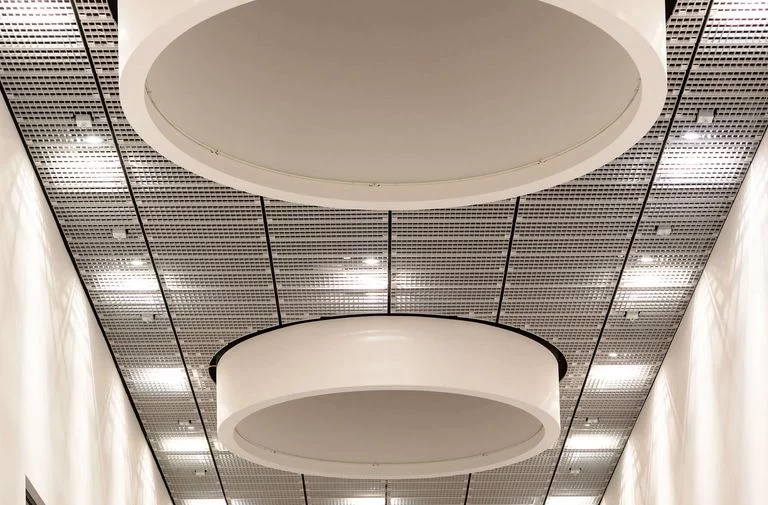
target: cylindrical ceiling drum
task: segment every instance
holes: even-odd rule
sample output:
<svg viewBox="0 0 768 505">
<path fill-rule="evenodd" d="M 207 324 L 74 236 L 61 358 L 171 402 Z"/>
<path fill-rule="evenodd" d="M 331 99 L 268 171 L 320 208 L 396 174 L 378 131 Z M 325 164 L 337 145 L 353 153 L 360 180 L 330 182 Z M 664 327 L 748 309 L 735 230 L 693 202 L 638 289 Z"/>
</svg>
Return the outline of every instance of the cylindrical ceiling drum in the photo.
<svg viewBox="0 0 768 505">
<path fill-rule="evenodd" d="M 560 435 L 559 380 L 565 372 L 565 360 L 557 349 L 537 337 L 512 328 L 465 319 L 410 315 L 340 317 L 299 323 L 267 330 L 234 342 L 217 354 L 211 366 L 217 382 L 218 435 L 225 448 L 257 464 L 288 471 L 329 477 L 393 479 L 437 477 L 491 469 L 521 461 L 552 447 Z"/>
<path fill-rule="evenodd" d="M 666 98 L 665 0 L 123 0 L 119 6 L 120 94 L 126 116 L 138 134 L 160 153 L 184 168 L 215 181 L 248 192 L 299 203 L 345 208 L 414 209 L 458 206 L 499 200 L 537 191 L 577 178 L 611 161 L 635 144 L 655 122 Z"/>
</svg>

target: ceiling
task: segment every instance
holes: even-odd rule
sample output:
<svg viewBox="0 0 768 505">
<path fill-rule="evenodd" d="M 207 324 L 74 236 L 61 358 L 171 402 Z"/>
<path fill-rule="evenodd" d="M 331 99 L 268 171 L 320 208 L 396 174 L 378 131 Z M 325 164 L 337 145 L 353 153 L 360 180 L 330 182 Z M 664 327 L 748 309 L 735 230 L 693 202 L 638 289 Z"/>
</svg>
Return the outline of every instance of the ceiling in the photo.
<svg viewBox="0 0 768 505">
<path fill-rule="evenodd" d="M 614 162 L 573 182 L 514 200 L 457 209 L 392 213 L 314 208 L 261 198 L 214 184 L 169 163 L 145 144 L 130 128 L 121 110 L 118 93 L 117 30 L 106 0 L 0 0 L 0 83 L 167 484 L 177 505 L 219 504 L 194 499 L 225 499 L 228 505 L 375 505 L 355 498 L 386 497 L 392 505 L 598 504 L 768 123 L 768 0 L 679 0 L 668 23 L 669 92 L 662 115 L 644 139 Z M 331 315 L 388 311 L 466 316 L 524 328 L 552 342 L 565 354 L 570 368 L 561 385 L 562 434 L 557 446 L 530 460 L 494 471 L 434 480 L 357 481 L 294 475 L 252 465 L 222 449 L 215 435 L 215 387 L 207 374 L 208 361 L 224 344 L 245 334 L 282 323 Z M 91 114 L 92 126 L 76 126 L 74 114 Z M 696 123 L 713 109 L 716 119 L 710 124 Z"/>
</svg>

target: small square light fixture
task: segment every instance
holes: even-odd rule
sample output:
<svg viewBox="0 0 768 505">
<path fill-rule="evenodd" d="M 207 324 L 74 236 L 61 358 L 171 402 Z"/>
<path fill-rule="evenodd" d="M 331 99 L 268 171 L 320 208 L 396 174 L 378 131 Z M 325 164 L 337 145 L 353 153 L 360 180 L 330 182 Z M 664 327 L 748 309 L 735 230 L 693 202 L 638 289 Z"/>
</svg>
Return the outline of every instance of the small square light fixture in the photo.
<svg viewBox="0 0 768 505">
<path fill-rule="evenodd" d="M 697 114 L 697 118 L 696 120 L 697 124 L 712 124 L 714 121 L 717 112 L 713 109 L 700 109 Z"/>
<path fill-rule="evenodd" d="M 569 437 L 566 443 L 566 448 L 572 450 L 605 450 L 618 449 L 619 447 L 620 439 L 614 436 L 603 434 L 577 434 Z"/>
<path fill-rule="evenodd" d="M 385 497 L 381 496 L 379 497 L 361 497 L 351 498 L 343 500 L 346 505 L 385 505 Z"/>
<path fill-rule="evenodd" d="M 91 128 L 93 123 L 93 116 L 89 113 L 75 113 L 74 118 L 75 116 L 75 123 L 78 128 Z"/>
<path fill-rule="evenodd" d="M 196 469 L 195 471 L 195 475 L 198 477 L 202 477 L 206 476 L 207 472 L 207 470 L 205 469 Z"/>
<path fill-rule="evenodd" d="M 152 313 L 142 313 L 141 316 L 141 320 L 145 323 L 150 323 L 155 321 L 156 319 L 156 314 Z"/>
<path fill-rule="evenodd" d="M 596 502 L 596 497 L 582 496 L 554 496 L 547 498 L 546 505 L 594 505 Z"/>
<path fill-rule="evenodd" d="M 171 437 L 163 439 L 161 442 L 162 449 L 167 452 L 182 453 L 186 453 L 205 452 L 209 450 L 208 444 L 205 438 L 201 436 L 180 436 L 178 437 Z"/>
<path fill-rule="evenodd" d="M 113 227 L 112 230 L 112 237 L 117 240 L 123 240 L 127 239 L 127 229 L 124 227 Z"/>
<path fill-rule="evenodd" d="M 693 141 L 701 139 L 701 134 L 698 133 L 693 131 L 689 131 L 684 133 L 683 133 L 681 137 L 685 140 Z"/>
<path fill-rule="evenodd" d="M 104 143 L 104 139 L 101 137 L 94 135 L 89 135 L 84 138 L 84 142 L 91 145 L 98 145 Z"/>
<path fill-rule="evenodd" d="M 655 234 L 658 236 L 670 236 L 672 233 L 672 229 L 671 225 L 667 224 L 661 224 L 656 226 L 655 230 Z"/>
<path fill-rule="evenodd" d="M 640 315 L 639 311 L 635 310 L 629 310 L 625 312 L 624 317 L 626 320 L 633 321 L 638 320 Z"/>
<path fill-rule="evenodd" d="M 569 473 L 572 475 L 579 475 L 582 471 L 583 470 L 579 467 L 570 467 L 569 469 Z"/>
<path fill-rule="evenodd" d="M 641 365 L 595 365 L 590 370 L 588 376 L 589 387 L 596 389 L 613 389 L 625 387 L 627 382 L 639 381 L 646 377 L 646 369 Z"/>
<path fill-rule="evenodd" d="M 156 368 L 140 368 L 131 371 L 131 377 L 137 388 L 141 390 L 171 392 L 186 391 L 188 388 L 188 381 L 184 368 L 168 367 L 158 367 Z"/>
</svg>

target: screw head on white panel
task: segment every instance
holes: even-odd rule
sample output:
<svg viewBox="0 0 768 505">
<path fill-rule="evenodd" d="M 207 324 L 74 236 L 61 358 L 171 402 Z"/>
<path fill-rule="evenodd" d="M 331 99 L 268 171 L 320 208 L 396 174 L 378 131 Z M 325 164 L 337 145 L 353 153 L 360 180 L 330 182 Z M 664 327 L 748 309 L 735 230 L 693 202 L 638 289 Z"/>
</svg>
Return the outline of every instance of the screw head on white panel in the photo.
<svg viewBox="0 0 768 505">
<path fill-rule="evenodd" d="M 624 316 L 626 320 L 633 321 L 639 319 L 639 311 L 635 310 L 631 310 L 625 312 Z"/>
<path fill-rule="evenodd" d="M 112 235 L 114 239 L 119 240 L 123 240 L 127 239 L 127 229 L 124 227 L 113 227 L 112 230 Z"/>
<path fill-rule="evenodd" d="M 661 224 L 656 226 L 655 230 L 655 234 L 658 236 L 670 236 L 672 233 L 672 229 L 671 225 L 667 224 Z"/>
</svg>

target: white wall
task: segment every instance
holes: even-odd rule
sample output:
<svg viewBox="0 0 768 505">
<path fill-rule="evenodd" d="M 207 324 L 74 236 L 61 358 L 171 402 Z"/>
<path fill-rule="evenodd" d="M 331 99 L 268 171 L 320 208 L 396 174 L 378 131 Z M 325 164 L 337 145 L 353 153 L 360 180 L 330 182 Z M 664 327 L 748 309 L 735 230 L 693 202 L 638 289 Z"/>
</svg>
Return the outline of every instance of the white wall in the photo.
<svg viewBox="0 0 768 505">
<path fill-rule="evenodd" d="M 6 107 L 0 103 L 0 505 L 23 505 L 26 475 L 47 505 L 168 505 L 170 501 L 151 454 L 127 398 L 105 342 L 75 272 Z"/>
<path fill-rule="evenodd" d="M 725 225 L 654 386 L 604 498 L 604 505 L 750 505 L 768 503 L 768 143 L 768 139 L 762 144 Z"/>
</svg>

